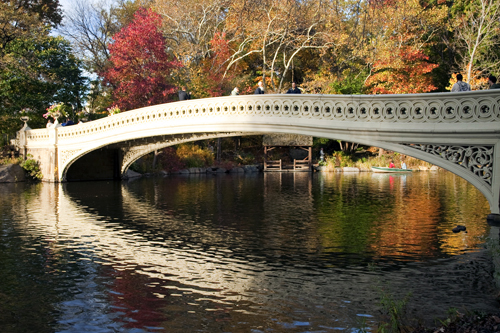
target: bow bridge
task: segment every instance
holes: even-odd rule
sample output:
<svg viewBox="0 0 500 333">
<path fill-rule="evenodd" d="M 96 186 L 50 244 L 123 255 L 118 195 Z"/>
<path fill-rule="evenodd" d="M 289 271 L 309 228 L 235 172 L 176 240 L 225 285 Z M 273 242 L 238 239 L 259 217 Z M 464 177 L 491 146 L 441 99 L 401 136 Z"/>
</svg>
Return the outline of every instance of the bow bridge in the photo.
<svg viewBox="0 0 500 333">
<path fill-rule="evenodd" d="M 138 158 L 158 149 L 184 142 L 221 137 L 275 133 L 299 134 L 358 143 L 394 151 L 430 162 L 454 173 L 469 181 L 483 193 L 489 202 L 492 214 L 498 217 L 500 213 L 500 90 L 490 90 L 461 93 L 442 93 L 395 95 L 248 95 L 200 99 L 164 104 L 138 109 L 79 125 L 32 130 L 26 124 L 17 134 L 16 145 L 24 155 L 30 154 L 40 163 L 45 181 L 57 182 L 88 179 L 119 179 Z"/>
</svg>

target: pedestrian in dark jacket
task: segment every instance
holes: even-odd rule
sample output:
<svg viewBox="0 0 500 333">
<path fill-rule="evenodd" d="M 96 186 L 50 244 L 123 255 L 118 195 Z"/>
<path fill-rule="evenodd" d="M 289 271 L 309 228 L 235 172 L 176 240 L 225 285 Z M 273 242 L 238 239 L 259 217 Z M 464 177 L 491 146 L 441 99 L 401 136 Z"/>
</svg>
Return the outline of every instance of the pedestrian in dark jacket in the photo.
<svg viewBox="0 0 500 333">
<path fill-rule="evenodd" d="M 69 118 L 67 118 L 66 122 L 62 123 L 61 126 L 69 126 L 74 125 L 74 122 Z"/>
<path fill-rule="evenodd" d="M 296 83 L 294 81 L 292 84 L 292 87 L 285 93 L 290 94 L 301 94 L 301 90 L 300 89 L 296 87 Z"/>
<path fill-rule="evenodd" d="M 500 89 L 500 85 L 498 84 L 497 83 L 497 78 L 495 76 L 491 75 L 488 78 L 489 89 Z"/>
<path fill-rule="evenodd" d="M 262 94 L 266 93 L 264 91 L 263 83 L 264 82 L 260 81 L 258 83 L 258 88 L 256 89 L 254 94 Z"/>
<path fill-rule="evenodd" d="M 183 89 L 178 92 L 179 100 L 179 101 L 188 100 L 190 99 L 190 93 L 187 92 L 185 86 L 184 86 L 181 88 Z"/>
</svg>

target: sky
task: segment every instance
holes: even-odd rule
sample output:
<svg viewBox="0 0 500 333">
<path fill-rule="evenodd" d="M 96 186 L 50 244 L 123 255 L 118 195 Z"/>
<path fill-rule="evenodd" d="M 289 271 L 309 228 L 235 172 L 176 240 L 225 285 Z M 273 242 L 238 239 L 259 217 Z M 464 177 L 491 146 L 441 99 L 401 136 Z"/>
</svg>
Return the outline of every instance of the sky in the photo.
<svg viewBox="0 0 500 333">
<path fill-rule="evenodd" d="M 71 4 L 75 1 L 73 0 L 59 0 L 59 2 L 61 6 L 63 9 L 63 11 L 65 11 L 69 8 L 71 8 Z"/>
</svg>

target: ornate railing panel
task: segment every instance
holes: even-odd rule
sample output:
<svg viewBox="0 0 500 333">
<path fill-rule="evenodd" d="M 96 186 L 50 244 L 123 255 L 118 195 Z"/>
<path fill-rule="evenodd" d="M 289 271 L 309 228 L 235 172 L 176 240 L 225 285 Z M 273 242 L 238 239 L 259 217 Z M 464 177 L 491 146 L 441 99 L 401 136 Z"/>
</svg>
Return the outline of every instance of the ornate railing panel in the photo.
<svg viewBox="0 0 500 333">
<path fill-rule="evenodd" d="M 494 161 L 494 150 L 493 146 L 453 146 L 439 145 L 405 144 L 406 146 L 423 151 L 429 154 L 439 157 L 452 163 L 460 166 L 468 170 L 486 184 L 491 186 L 492 184 Z"/>
</svg>

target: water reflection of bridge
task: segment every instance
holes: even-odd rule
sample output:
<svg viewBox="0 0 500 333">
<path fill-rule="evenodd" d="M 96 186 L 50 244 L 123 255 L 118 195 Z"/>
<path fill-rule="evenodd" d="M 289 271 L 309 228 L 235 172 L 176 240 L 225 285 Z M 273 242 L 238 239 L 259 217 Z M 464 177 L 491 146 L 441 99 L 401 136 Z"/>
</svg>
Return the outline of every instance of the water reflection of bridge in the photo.
<svg viewBox="0 0 500 333">
<path fill-rule="evenodd" d="M 134 308 L 139 304 L 129 304 L 124 294 L 146 294 L 157 284 L 151 297 L 158 298 L 154 311 L 147 314 L 153 322 L 166 321 L 163 307 L 173 306 L 175 298 L 187 303 L 179 306 L 194 309 L 196 321 L 203 322 L 211 313 L 230 312 L 233 318 L 241 317 L 240 322 L 257 327 L 271 316 L 278 320 L 290 320 L 282 313 L 272 313 L 303 293 L 311 296 L 324 291 L 319 291 L 316 284 L 327 285 L 332 281 L 315 273 L 315 279 L 306 278 L 311 272 L 301 266 L 282 269 L 280 264 L 274 264 L 266 259 L 250 254 L 246 257 L 233 256 L 231 246 L 216 248 L 187 243 L 177 244 L 176 240 L 168 239 L 148 232 L 156 229 L 154 223 L 161 223 L 161 228 L 174 234 L 185 230 L 192 221 L 165 214 L 165 211 L 155 209 L 154 204 L 137 197 L 124 186 L 109 196 L 116 198 L 119 194 L 125 216 L 134 217 L 135 229 L 112 216 L 102 215 L 97 207 L 84 206 L 86 199 L 82 197 L 71 198 L 64 184 L 58 185 L 42 183 L 38 195 L 25 207 L 30 223 L 26 232 L 43 234 L 45 239 L 50 241 L 55 252 L 71 250 L 75 252 L 73 259 L 82 262 L 81 267 L 92 266 L 93 276 L 102 282 L 103 277 L 94 275 L 98 267 L 110 267 L 119 281 L 109 285 L 109 295 L 98 295 L 95 286 L 87 290 L 80 286 L 78 300 L 66 301 L 61 304 L 61 318 L 68 318 L 68 323 L 83 324 L 76 317 L 88 317 L 90 312 L 98 312 L 101 319 L 106 311 L 110 312 L 106 321 L 112 322 L 117 313 L 125 313 L 124 321 L 135 322 L 139 325 L 145 324 L 137 315 L 150 309 Z M 196 230 L 198 237 L 208 244 L 223 244 L 227 242 L 223 230 L 215 228 L 191 226 L 190 230 Z M 173 322 L 164 324 L 174 332 L 183 332 L 186 324 L 185 315 L 170 317 Z M 348 289 L 343 287 L 338 291 L 332 286 L 328 299 L 345 299 L 352 296 L 338 296 Z M 350 270 L 336 274 L 342 280 L 352 282 Z M 148 284 L 141 285 L 134 282 L 136 274 L 147 277 Z M 276 286 L 289 286 L 284 293 L 278 293 Z M 344 304 L 341 308 L 344 318 L 349 311 Z M 85 285 L 96 285 L 97 281 L 88 281 Z M 317 299 L 325 299 L 324 295 L 317 294 Z M 311 308 L 312 304 L 304 304 L 304 309 Z M 66 260 L 64 255 L 53 260 Z M 98 298 L 99 302 L 95 304 L 90 300 Z M 123 290 L 127 285 L 134 290 Z M 107 298 L 110 304 L 101 304 Z M 284 235 L 277 233 L 275 237 L 280 238 Z M 332 324 L 339 319 L 332 317 Z M 299 285 L 294 281 L 303 281 Z"/>
</svg>

